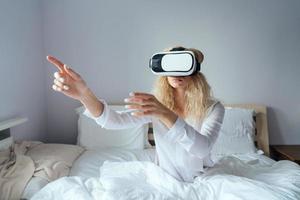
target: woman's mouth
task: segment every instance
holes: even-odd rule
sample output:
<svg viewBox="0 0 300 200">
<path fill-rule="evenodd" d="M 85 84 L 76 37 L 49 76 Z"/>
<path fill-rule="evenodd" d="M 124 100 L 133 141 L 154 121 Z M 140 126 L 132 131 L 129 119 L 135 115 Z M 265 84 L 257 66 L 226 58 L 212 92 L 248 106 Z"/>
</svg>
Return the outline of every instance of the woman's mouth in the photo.
<svg viewBox="0 0 300 200">
<path fill-rule="evenodd" d="M 184 80 L 180 78 L 175 78 L 174 81 L 182 82 Z"/>
</svg>

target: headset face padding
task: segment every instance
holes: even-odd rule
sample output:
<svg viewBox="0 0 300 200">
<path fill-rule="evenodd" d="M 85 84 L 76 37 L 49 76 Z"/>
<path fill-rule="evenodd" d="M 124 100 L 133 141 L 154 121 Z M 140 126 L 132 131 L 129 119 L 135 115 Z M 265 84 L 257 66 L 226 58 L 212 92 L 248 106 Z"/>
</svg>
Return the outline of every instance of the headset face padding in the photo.
<svg viewBox="0 0 300 200">
<path fill-rule="evenodd" d="M 153 55 L 150 60 L 149 65 L 149 66 L 154 74 L 164 76 L 188 76 L 196 72 L 200 71 L 200 64 L 197 60 L 193 52 L 191 51 L 180 50 L 178 51 L 172 51 L 168 52 L 160 52 Z"/>
</svg>

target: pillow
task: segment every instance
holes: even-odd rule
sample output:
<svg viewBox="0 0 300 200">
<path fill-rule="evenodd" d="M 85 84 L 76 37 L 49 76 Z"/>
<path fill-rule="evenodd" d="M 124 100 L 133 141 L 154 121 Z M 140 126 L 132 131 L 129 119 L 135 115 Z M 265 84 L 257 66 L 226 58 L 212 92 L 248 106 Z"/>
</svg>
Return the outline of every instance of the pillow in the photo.
<svg viewBox="0 0 300 200">
<path fill-rule="evenodd" d="M 79 114 L 78 125 L 78 133 L 77 144 L 87 149 L 107 148 L 114 147 L 128 149 L 143 149 L 152 146 L 148 142 L 148 124 L 145 124 L 138 127 L 128 129 L 114 130 L 109 130 L 103 128 L 99 125 L 92 119 L 83 114 L 84 108 L 80 107 L 82 108 L 77 109 Z M 115 106 L 109 105 L 110 108 L 119 112 L 122 112 L 126 108 L 123 106 Z"/>
<path fill-rule="evenodd" d="M 219 135 L 212 149 L 211 154 L 214 161 L 224 156 L 242 154 L 255 153 L 256 149 L 254 141 L 255 133 L 255 123 L 253 117 L 255 115 L 255 111 L 251 109 L 237 108 L 225 107 L 225 113 L 222 126 L 221 127 Z"/>
<path fill-rule="evenodd" d="M 41 143 L 29 149 L 26 153 L 27 156 L 31 157 L 35 164 L 35 171 L 34 176 L 43 178 L 49 181 L 52 181 L 60 177 L 67 176 L 71 167 L 73 163 L 77 158 L 84 150 L 82 147 L 76 145 L 62 144 Z"/>
<path fill-rule="evenodd" d="M 2 140 L 0 140 L 0 151 L 4 151 L 10 148 L 14 143 L 13 137 L 9 136 L 11 137 L 8 137 Z"/>
</svg>

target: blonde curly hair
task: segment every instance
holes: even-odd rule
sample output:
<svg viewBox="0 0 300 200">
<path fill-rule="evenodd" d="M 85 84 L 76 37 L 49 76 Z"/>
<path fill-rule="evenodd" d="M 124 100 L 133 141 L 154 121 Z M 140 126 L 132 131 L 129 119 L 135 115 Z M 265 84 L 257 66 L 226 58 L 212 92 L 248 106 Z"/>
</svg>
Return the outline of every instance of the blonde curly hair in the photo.
<svg viewBox="0 0 300 200">
<path fill-rule="evenodd" d="M 186 116 L 191 117 L 196 120 L 202 120 L 205 116 L 208 108 L 212 102 L 211 88 L 206 79 L 204 75 L 200 72 L 191 75 L 191 81 L 189 82 L 185 92 L 185 105 L 184 109 Z M 163 104 L 171 110 L 176 113 L 177 109 L 175 103 L 174 88 L 170 85 L 168 81 L 167 76 L 159 76 L 155 82 L 153 91 L 156 98 Z M 193 48 L 188 48 L 182 47 L 186 50 L 192 51 L 195 55 L 198 62 L 202 63 L 204 57 L 201 51 Z M 174 48 L 178 48 L 178 46 L 170 48 L 163 50 L 166 51 L 170 51 Z"/>
</svg>

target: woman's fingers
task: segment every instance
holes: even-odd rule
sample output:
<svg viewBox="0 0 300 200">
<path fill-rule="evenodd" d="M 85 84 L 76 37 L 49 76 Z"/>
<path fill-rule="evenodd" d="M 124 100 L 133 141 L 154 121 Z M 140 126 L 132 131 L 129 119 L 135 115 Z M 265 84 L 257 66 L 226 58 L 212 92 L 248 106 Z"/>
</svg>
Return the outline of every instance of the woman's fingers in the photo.
<svg viewBox="0 0 300 200">
<path fill-rule="evenodd" d="M 55 85 L 52 85 L 53 90 L 61 92 L 63 89 L 60 87 L 54 84 Z"/>
<path fill-rule="evenodd" d="M 65 75 L 63 77 L 62 73 L 58 72 L 55 72 L 54 75 L 55 78 L 53 82 L 54 82 L 54 85 L 52 86 L 53 90 L 61 92 L 67 91 L 71 88 L 65 84 L 69 81 L 65 80 L 68 78 L 66 77 L 64 77 Z"/>
<path fill-rule="evenodd" d="M 56 72 L 55 78 L 58 78 L 60 74 L 61 73 L 64 72 L 66 73 L 71 77 L 76 80 L 78 80 L 80 77 L 80 75 L 66 65 L 56 58 L 52 56 L 47 56 L 47 60 L 51 63 L 53 64 L 59 69 L 60 73 Z"/>
<path fill-rule="evenodd" d="M 136 96 L 125 99 L 124 101 L 128 103 L 133 103 L 129 105 L 125 105 L 125 108 L 129 109 L 133 109 L 137 111 L 135 111 L 131 112 L 131 115 L 138 116 L 150 115 L 157 114 L 157 110 L 158 108 L 156 102 L 152 99 L 154 98 L 145 98 L 145 96 Z"/>
<path fill-rule="evenodd" d="M 47 60 L 51 63 L 55 65 L 60 71 L 60 72 L 64 72 L 64 66 L 63 68 L 64 64 L 63 63 L 54 57 L 52 56 L 47 56 Z"/>
<path fill-rule="evenodd" d="M 146 110 L 148 111 L 144 111 L 132 112 L 131 115 L 136 116 L 141 116 L 150 115 L 154 115 L 155 113 L 155 111 L 151 110 Z"/>
<path fill-rule="evenodd" d="M 146 99 L 138 97 L 132 97 L 124 99 L 124 102 L 129 103 L 137 104 L 148 105 L 153 105 L 155 104 L 153 100 L 151 99 Z"/>
<path fill-rule="evenodd" d="M 65 84 L 64 84 L 58 80 L 56 79 L 54 79 L 54 84 L 60 87 L 65 90 L 69 90 L 69 86 Z"/>
<path fill-rule="evenodd" d="M 74 79 L 76 80 L 80 79 L 80 75 L 73 70 L 69 67 L 66 65 L 64 65 L 64 69 L 67 73 L 69 75 Z"/>
<path fill-rule="evenodd" d="M 155 96 L 151 94 L 138 92 L 133 92 L 135 93 L 130 93 L 130 97 L 123 100 L 127 103 L 130 103 L 130 105 L 126 105 L 125 107 L 131 109 L 135 109 L 135 111 L 131 112 L 132 115 L 137 116 L 143 116 L 148 115 L 161 116 L 166 110 L 165 106 L 164 106 L 157 100 Z"/>
<path fill-rule="evenodd" d="M 153 106 L 151 105 L 138 105 L 134 104 L 136 105 L 125 105 L 125 108 L 130 109 L 145 110 L 143 111 L 153 109 Z"/>
<path fill-rule="evenodd" d="M 54 84 L 62 88 L 63 88 L 63 83 L 56 79 L 54 79 Z"/>
<path fill-rule="evenodd" d="M 65 90 L 66 91 L 70 89 L 70 87 L 69 86 L 62 83 L 58 80 L 56 79 L 54 79 L 54 82 L 53 89 L 57 91 L 61 91 Z"/>
<path fill-rule="evenodd" d="M 71 88 L 67 85 L 63 85 L 63 89 L 65 90 L 69 90 Z"/>
<path fill-rule="evenodd" d="M 68 91 L 69 90 L 69 86 L 65 85 L 64 85 L 61 87 L 55 84 L 53 85 L 52 86 L 53 90 L 63 92 L 64 91 Z"/>
<path fill-rule="evenodd" d="M 55 72 L 54 75 L 55 78 L 59 80 L 59 81 L 63 83 L 64 81 L 65 83 L 65 78 L 63 78 L 59 72 Z"/>
<path fill-rule="evenodd" d="M 58 79 L 59 77 L 60 79 L 60 75 L 59 72 L 55 72 L 54 75 L 54 77 Z"/>
<path fill-rule="evenodd" d="M 131 92 L 129 95 L 132 97 L 136 97 L 145 99 L 149 99 L 155 97 L 151 94 L 139 92 Z"/>
<path fill-rule="evenodd" d="M 156 99 L 152 94 L 137 92 L 132 92 L 128 95 L 131 97 L 124 99 L 125 102 L 132 103 L 149 104 L 149 103 L 154 104 Z"/>
</svg>

